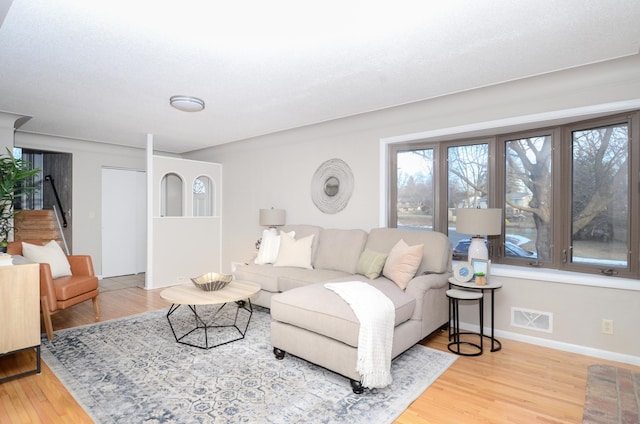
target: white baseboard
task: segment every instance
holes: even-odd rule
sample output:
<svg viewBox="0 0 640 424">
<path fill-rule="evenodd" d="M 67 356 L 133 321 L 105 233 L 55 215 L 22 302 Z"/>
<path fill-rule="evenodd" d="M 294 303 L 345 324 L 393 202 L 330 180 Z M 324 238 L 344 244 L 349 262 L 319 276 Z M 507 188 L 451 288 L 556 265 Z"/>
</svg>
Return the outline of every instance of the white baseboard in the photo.
<svg viewBox="0 0 640 424">
<path fill-rule="evenodd" d="M 495 330 L 495 337 L 498 338 L 508 339 L 531 344 L 550 348 L 584 355 L 633 365 L 640 366 L 640 357 L 614 352 L 577 345 L 536 337 L 500 330 Z M 479 332 L 479 326 L 477 325 L 461 322 L 459 328 L 469 331 Z M 484 334 L 490 334 L 490 328 L 485 327 Z"/>
</svg>

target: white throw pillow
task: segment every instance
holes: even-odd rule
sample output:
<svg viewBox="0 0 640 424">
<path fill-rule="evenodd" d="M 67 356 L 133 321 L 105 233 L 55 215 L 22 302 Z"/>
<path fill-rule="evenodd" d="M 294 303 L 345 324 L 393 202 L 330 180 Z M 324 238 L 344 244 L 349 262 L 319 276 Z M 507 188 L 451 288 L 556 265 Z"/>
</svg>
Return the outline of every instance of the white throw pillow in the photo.
<svg viewBox="0 0 640 424">
<path fill-rule="evenodd" d="M 42 246 L 22 242 L 22 246 L 23 256 L 32 262 L 42 263 L 46 263 L 50 264 L 52 278 L 59 278 L 59 277 L 72 275 L 71 272 L 70 265 L 66 256 L 56 241 L 52 240 L 50 242 Z"/>
<path fill-rule="evenodd" d="M 312 245 L 314 234 L 297 240 L 287 234 L 288 233 L 281 232 L 280 246 L 277 260 L 274 264 L 274 266 L 285 266 L 312 269 L 311 260 Z"/>
<path fill-rule="evenodd" d="M 276 230 L 264 230 L 257 257 L 254 261 L 255 264 L 270 264 L 275 262 L 278 257 L 280 242 L 280 235 L 278 235 Z M 293 231 L 287 233 L 292 239 L 295 235 L 295 232 Z"/>
<path fill-rule="evenodd" d="M 410 280 L 415 276 L 416 272 L 419 267 L 423 257 L 424 244 L 410 246 L 402 239 L 390 250 L 383 269 L 383 275 L 397 284 L 403 291 L 407 286 Z"/>
</svg>

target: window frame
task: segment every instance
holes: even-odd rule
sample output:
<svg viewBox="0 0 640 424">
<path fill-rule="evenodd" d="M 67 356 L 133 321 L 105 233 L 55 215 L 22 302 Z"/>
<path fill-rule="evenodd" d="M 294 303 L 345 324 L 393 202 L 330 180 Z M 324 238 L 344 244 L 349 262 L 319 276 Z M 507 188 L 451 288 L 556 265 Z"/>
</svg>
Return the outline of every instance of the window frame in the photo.
<svg viewBox="0 0 640 424">
<path fill-rule="evenodd" d="M 448 235 L 447 209 L 448 205 L 448 169 L 447 156 L 449 147 L 482 143 L 489 143 L 488 173 L 489 189 L 488 201 L 490 207 L 498 207 L 504 210 L 506 191 L 506 143 L 511 140 L 546 135 L 552 136 L 552 196 L 553 202 L 551 235 L 552 241 L 550 260 L 541 262 L 504 256 L 504 225 L 502 235 L 488 238 L 493 263 L 519 266 L 561 270 L 607 276 L 597 264 L 565 262 L 563 252 L 568 252 L 571 244 L 571 185 L 572 170 L 572 132 L 622 123 L 628 124 L 629 146 L 629 168 L 628 265 L 627 269 L 616 268 L 615 277 L 640 279 L 640 221 L 631 217 L 640 215 L 640 110 L 620 113 L 588 119 L 580 119 L 555 126 L 544 126 L 511 133 L 498 133 L 494 135 L 452 139 L 451 135 L 442 138 L 399 143 L 390 143 L 387 147 L 389 168 L 388 173 L 387 226 L 397 227 L 397 153 L 415 150 L 434 149 L 434 204 L 433 231 L 438 231 Z"/>
<path fill-rule="evenodd" d="M 629 147 L 628 156 L 629 164 L 628 191 L 629 201 L 629 213 L 627 219 L 627 226 L 629 234 L 627 249 L 627 269 L 615 268 L 615 277 L 639 279 L 640 275 L 640 257 L 637 252 L 640 245 L 640 238 L 638 234 L 640 227 L 638 220 L 631 217 L 640 215 L 639 202 L 640 194 L 638 190 L 639 184 L 638 175 L 640 171 L 640 161 L 638 145 L 638 122 L 640 118 L 640 110 L 632 113 L 615 115 L 572 123 L 563 127 L 562 144 L 562 153 L 566 158 L 563 170 L 563 177 L 570 181 L 572 176 L 572 135 L 574 131 L 586 130 L 606 126 L 626 123 L 628 127 Z M 572 247 L 571 226 L 572 212 L 570 195 L 563 199 L 562 210 L 562 219 L 564 224 L 561 245 L 561 251 L 566 251 L 569 256 Z M 603 266 L 591 263 L 578 263 L 567 260 L 560 269 L 568 271 L 605 275 Z"/>
<path fill-rule="evenodd" d="M 500 190 L 496 190 L 496 195 L 494 205 L 504 210 L 504 205 L 506 201 L 506 142 L 522 139 L 550 135 L 552 147 L 552 164 L 551 168 L 552 178 L 552 201 L 554 205 L 560 205 L 562 190 L 555 189 L 562 184 L 561 170 L 562 166 L 559 145 L 562 133 L 559 127 L 544 127 L 542 128 L 513 133 L 505 134 L 496 137 L 497 160 L 495 164 L 497 177 L 496 185 L 500 184 Z M 547 261 L 542 261 L 538 258 L 534 261 L 524 258 L 520 259 L 508 257 L 504 254 L 505 228 L 504 223 L 502 234 L 493 241 L 498 253 L 496 260 L 500 263 L 519 266 L 528 266 L 538 268 L 559 268 L 560 263 L 557 257 L 557 235 L 562 232 L 560 220 L 562 215 L 559 207 L 554 207 L 552 211 L 552 225 L 551 230 L 552 234 L 551 259 Z"/>
<path fill-rule="evenodd" d="M 400 143 L 389 145 L 390 160 L 389 165 L 388 174 L 391 181 L 389 185 L 389 199 L 393 199 L 393 201 L 387 201 L 387 208 L 388 226 L 393 228 L 397 227 L 398 216 L 397 211 L 397 200 L 398 196 L 397 183 L 397 176 L 398 168 L 397 157 L 398 153 L 406 152 L 416 150 L 421 150 L 434 149 L 433 156 L 434 156 L 433 167 L 434 176 L 440 174 L 440 164 L 438 158 L 441 147 L 440 143 L 431 143 L 416 142 L 412 143 Z M 440 210 L 440 185 L 437 178 L 433 185 L 433 210 Z M 440 230 L 447 227 L 442 227 L 439 217 L 433 216 L 433 231 L 443 232 Z"/>
</svg>

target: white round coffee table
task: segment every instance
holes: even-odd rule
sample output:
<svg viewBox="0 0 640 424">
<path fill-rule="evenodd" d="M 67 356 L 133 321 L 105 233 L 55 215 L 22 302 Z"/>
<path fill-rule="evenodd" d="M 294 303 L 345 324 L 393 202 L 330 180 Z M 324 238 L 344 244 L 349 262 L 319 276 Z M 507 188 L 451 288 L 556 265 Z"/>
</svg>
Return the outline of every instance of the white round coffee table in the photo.
<svg viewBox="0 0 640 424">
<path fill-rule="evenodd" d="M 208 349 L 243 339 L 246 333 L 253 311 L 250 298 L 260 291 L 261 287 L 257 284 L 245 281 L 235 280 L 222 289 L 210 292 L 204 291 L 191 284 L 186 284 L 169 287 L 160 293 L 161 297 L 172 304 L 166 316 L 175 338 L 177 342 L 183 344 L 204 349 Z M 234 303 L 237 307 L 232 321 L 223 321 L 216 322 L 226 305 Z M 184 315 L 176 318 L 178 309 L 183 305 L 189 307 L 191 319 L 186 320 Z M 212 306 L 214 310 L 205 312 L 205 316 L 198 312 L 197 306 Z M 218 334 L 209 333 L 209 329 L 218 329 Z M 232 329 L 230 337 L 228 330 Z"/>
</svg>

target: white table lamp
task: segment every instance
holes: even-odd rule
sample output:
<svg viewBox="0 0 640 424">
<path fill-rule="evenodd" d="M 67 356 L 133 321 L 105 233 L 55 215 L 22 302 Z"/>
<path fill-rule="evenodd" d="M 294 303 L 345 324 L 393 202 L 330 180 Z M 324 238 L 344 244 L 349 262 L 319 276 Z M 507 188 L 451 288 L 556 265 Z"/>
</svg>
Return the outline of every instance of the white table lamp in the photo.
<svg viewBox="0 0 640 424">
<path fill-rule="evenodd" d="M 501 234 L 502 228 L 502 209 L 496 208 L 458 208 L 456 211 L 456 232 L 464 234 L 468 234 L 472 235 L 471 243 L 468 252 L 468 262 L 471 263 L 473 259 L 480 259 L 489 260 L 488 250 L 486 246 L 484 236 Z"/>
<path fill-rule="evenodd" d="M 286 211 L 283 209 L 276 209 L 273 208 L 269 209 L 259 209 L 259 222 L 261 226 L 268 227 L 273 231 L 271 232 L 276 232 L 276 227 L 285 225 L 286 219 Z"/>
</svg>

